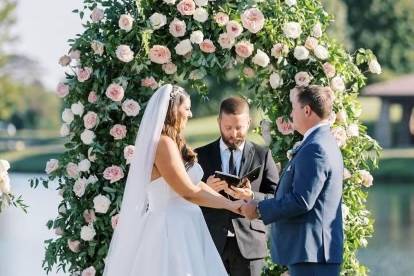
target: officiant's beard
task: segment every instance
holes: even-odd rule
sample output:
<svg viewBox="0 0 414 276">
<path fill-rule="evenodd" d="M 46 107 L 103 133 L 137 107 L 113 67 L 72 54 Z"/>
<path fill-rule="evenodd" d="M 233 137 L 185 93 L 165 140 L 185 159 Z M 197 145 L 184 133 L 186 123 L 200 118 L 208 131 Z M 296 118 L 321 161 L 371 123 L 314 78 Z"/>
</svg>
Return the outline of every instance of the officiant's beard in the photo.
<svg viewBox="0 0 414 276">
<path fill-rule="evenodd" d="M 244 142 L 246 138 L 245 135 L 243 138 L 242 136 L 238 137 L 229 137 L 225 136 L 225 135 L 221 130 L 221 137 L 224 143 L 230 148 L 237 148 Z"/>
</svg>

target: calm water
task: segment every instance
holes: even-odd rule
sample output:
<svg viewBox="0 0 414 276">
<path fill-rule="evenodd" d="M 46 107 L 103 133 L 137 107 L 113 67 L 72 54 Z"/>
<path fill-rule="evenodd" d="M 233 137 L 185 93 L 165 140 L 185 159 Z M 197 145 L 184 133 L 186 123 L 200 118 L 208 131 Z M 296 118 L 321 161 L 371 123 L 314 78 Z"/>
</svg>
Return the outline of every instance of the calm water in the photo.
<svg viewBox="0 0 414 276">
<path fill-rule="evenodd" d="M 368 248 L 359 251 L 360 260 L 370 268 L 371 274 L 376 276 L 401 275 L 414 275 L 414 227 L 414 185 L 404 185 L 390 183 L 372 186 L 368 204 L 376 219 L 376 232 L 374 238 L 369 241 Z M 19 210 L 9 209 L 0 214 L 0 276 L 41 276 L 46 275 L 41 268 L 44 252 L 43 241 L 55 236 L 53 232 L 48 230 L 45 225 L 48 219 L 56 216 L 56 207 L 60 199 L 56 191 L 52 188 L 48 190 L 41 188 L 34 190 L 29 187 L 27 180 L 35 175 L 17 174 L 12 174 L 11 179 L 15 193 L 23 195 L 26 202 L 30 207 L 28 216 Z M 52 273 L 48 275 L 64 275 Z"/>
</svg>

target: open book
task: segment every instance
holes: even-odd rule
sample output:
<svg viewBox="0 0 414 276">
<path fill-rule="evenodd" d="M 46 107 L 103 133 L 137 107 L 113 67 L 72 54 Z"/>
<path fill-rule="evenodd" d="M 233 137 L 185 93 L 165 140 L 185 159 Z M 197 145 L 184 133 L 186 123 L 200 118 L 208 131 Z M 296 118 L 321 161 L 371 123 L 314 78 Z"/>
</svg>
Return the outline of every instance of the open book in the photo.
<svg viewBox="0 0 414 276">
<path fill-rule="evenodd" d="M 241 177 L 223 172 L 219 171 L 215 171 L 215 177 L 226 181 L 229 185 L 234 186 L 240 188 L 243 186 L 243 180 L 246 178 L 251 182 L 258 178 L 258 177 L 260 173 L 261 166 L 258 166 L 243 176 Z"/>
</svg>

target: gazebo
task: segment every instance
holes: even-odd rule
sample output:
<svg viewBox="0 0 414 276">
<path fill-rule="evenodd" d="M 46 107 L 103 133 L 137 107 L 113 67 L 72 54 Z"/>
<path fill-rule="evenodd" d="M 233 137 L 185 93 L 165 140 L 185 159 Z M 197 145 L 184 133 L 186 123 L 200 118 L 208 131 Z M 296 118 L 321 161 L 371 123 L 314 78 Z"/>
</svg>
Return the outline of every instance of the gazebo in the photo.
<svg viewBox="0 0 414 276">
<path fill-rule="evenodd" d="M 414 102 L 414 74 L 411 74 L 388 81 L 373 84 L 366 87 L 363 91 L 362 96 L 379 97 L 381 100 L 381 109 L 379 117 L 375 127 L 375 139 L 379 142 L 382 147 L 387 148 L 394 146 L 408 146 L 412 144 L 414 132 L 414 116 L 413 112 Z M 400 122 L 398 125 L 396 141 L 392 140 L 390 117 L 390 106 L 393 104 L 399 104 L 402 108 L 402 117 Z"/>
</svg>

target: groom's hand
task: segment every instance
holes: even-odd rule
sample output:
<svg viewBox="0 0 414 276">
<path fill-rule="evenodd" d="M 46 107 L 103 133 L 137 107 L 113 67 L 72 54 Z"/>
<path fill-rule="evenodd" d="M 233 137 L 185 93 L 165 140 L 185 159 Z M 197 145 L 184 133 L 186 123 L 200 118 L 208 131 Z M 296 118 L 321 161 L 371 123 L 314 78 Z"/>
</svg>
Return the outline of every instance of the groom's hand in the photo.
<svg viewBox="0 0 414 276">
<path fill-rule="evenodd" d="M 252 200 L 248 202 L 241 206 L 241 214 L 244 216 L 248 219 L 252 220 L 258 218 L 257 209 L 257 202 L 256 202 Z"/>
<path fill-rule="evenodd" d="M 213 175 L 212 175 L 207 179 L 206 183 L 208 186 L 217 192 L 220 192 L 224 190 L 228 185 L 226 181 L 222 180 L 219 178 L 217 178 Z"/>
<path fill-rule="evenodd" d="M 231 186 L 230 187 L 226 186 L 224 190 L 227 194 L 236 199 L 247 200 L 252 200 L 253 198 L 253 191 L 252 191 L 250 182 L 248 179 L 244 179 L 243 182 L 243 188 L 239 188 Z"/>
</svg>

